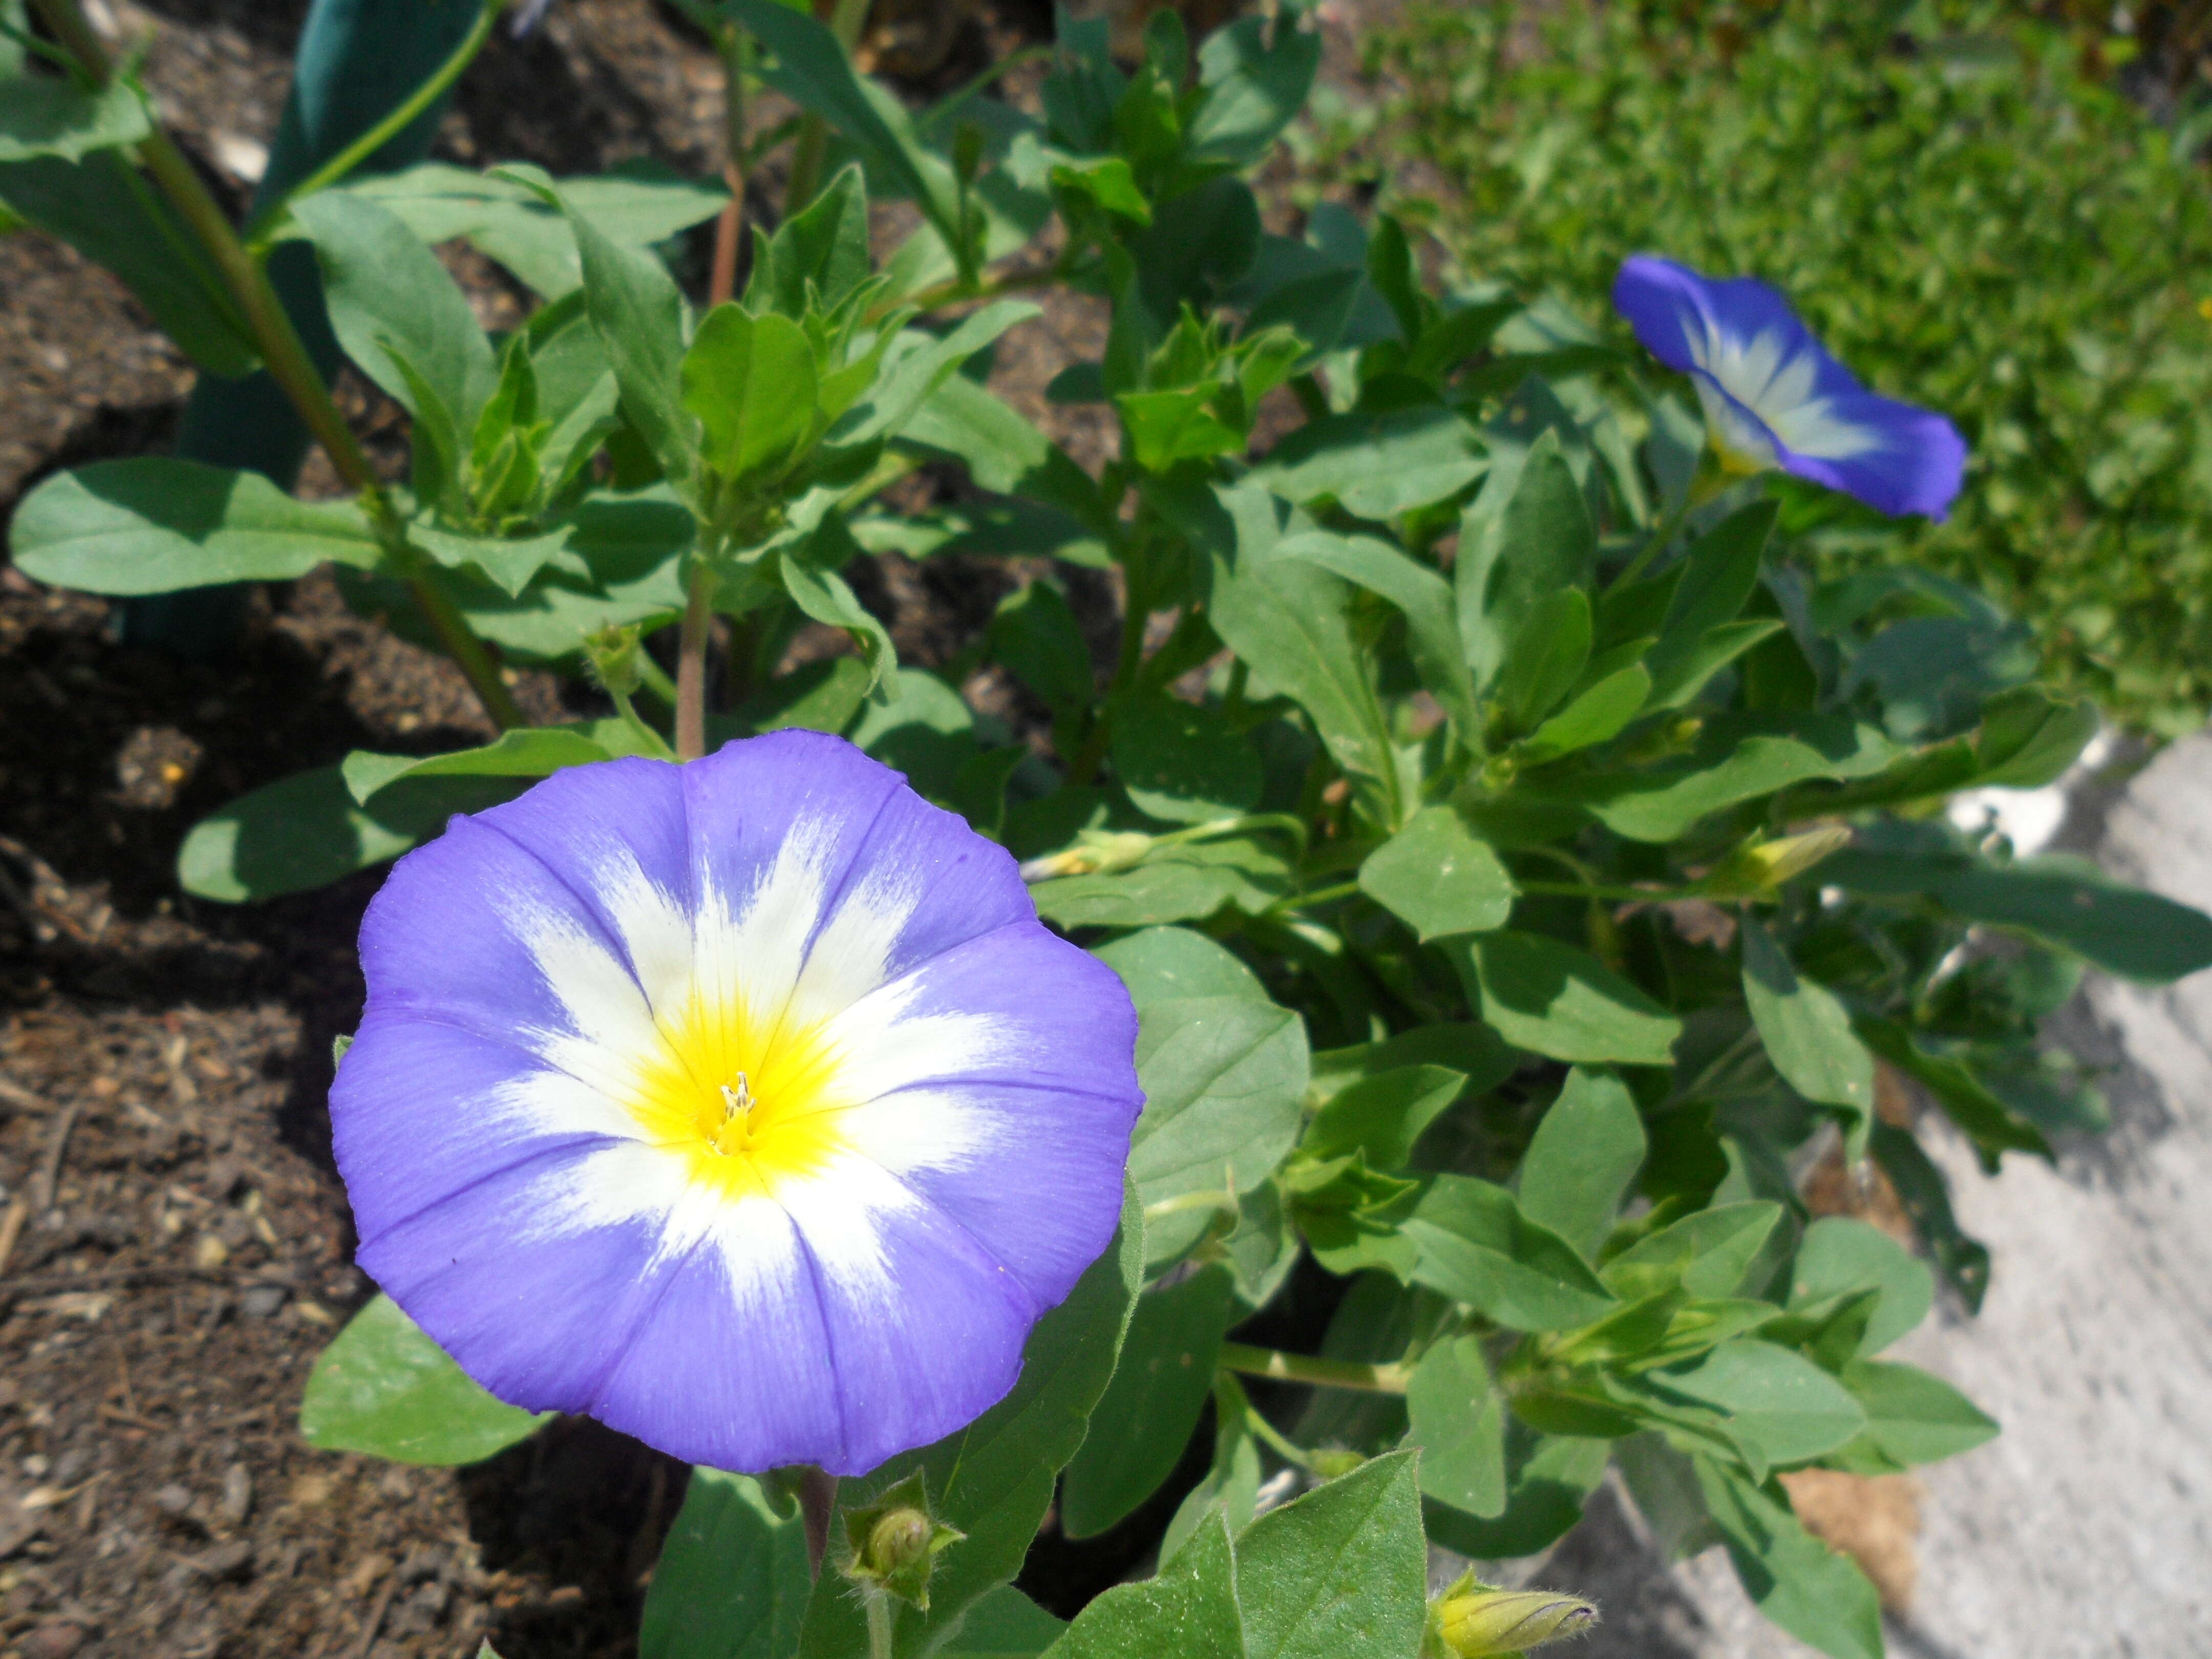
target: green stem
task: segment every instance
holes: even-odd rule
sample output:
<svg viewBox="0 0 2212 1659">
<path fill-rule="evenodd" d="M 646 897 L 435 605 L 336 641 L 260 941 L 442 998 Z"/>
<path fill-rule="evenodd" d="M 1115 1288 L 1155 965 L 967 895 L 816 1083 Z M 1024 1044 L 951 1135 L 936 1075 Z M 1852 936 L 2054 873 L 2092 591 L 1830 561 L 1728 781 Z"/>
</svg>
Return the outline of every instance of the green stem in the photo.
<svg viewBox="0 0 2212 1659">
<path fill-rule="evenodd" d="M 1296 896 L 1269 907 L 1269 915 L 1315 908 L 1358 896 L 1363 890 L 1357 882 L 1353 881 Z"/>
<path fill-rule="evenodd" d="M 609 694 L 616 707 L 619 716 L 639 741 L 646 753 L 658 758 L 674 759 L 674 752 L 665 738 L 636 712 L 629 693 L 610 689 Z"/>
<path fill-rule="evenodd" d="M 899 305 L 926 312 L 947 303 L 988 300 L 1061 281 L 1067 274 L 1071 264 L 1064 258 L 1042 267 L 1034 267 L 1007 273 L 988 283 L 975 285 L 957 278 L 947 279 L 897 301 Z"/>
<path fill-rule="evenodd" d="M 1410 1376 L 1409 1368 L 1398 1364 L 1372 1364 L 1299 1355 L 1226 1341 L 1218 1351 L 1218 1365 L 1230 1371 L 1279 1381 L 1395 1395 L 1405 1394 Z"/>
<path fill-rule="evenodd" d="M 700 556 L 694 564 L 680 629 L 675 714 L 675 751 L 679 762 L 698 759 L 705 754 L 705 708 L 707 650 L 715 580 L 710 560 Z"/>
<path fill-rule="evenodd" d="M 863 1587 L 862 1595 L 868 1632 L 870 1659 L 894 1659 L 893 1623 L 890 1596 L 884 1589 L 872 1584 Z"/>
<path fill-rule="evenodd" d="M 299 184 L 263 208 L 247 227 L 248 240 L 257 242 L 282 218 L 292 201 L 310 196 L 342 180 L 430 108 L 454 83 L 473 61 L 489 40 L 505 0 L 484 0 L 475 24 L 450 56 L 398 106 Z"/>
<path fill-rule="evenodd" d="M 343 482 L 361 495 L 388 549 L 399 555 L 404 577 L 445 649 L 460 666 L 488 715 L 502 730 L 526 724 L 488 652 L 434 577 L 407 558 L 401 523 L 377 473 L 343 417 L 258 262 L 251 255 L 188 160 L 165 132 L 156 126 L 139 145 L 140 154 L 156 183 L 217 269 L 273 380 L 287 396 Z M 96 84 L 106 85 L 112 74 L 105 50 L 73 0 L 35 0 L 48 26 Z"/>
<path fill-rule="evenodd" d="M 1245 1402 L 1244 1420 L 1251 1432 L 1295 1466 L 1310 1470 L 1313 1466 L 1306 1452 L 1288 1439 L 1254 1407 Z"/>
<path fill-rule="evenodd" d="M 638 654 L 637 662 L 641 687 L 672 712 L 678 705 L 678 693 L 676 684 L 649 653 L 641 649 Z"/>
<path fill-rule="evenodd" d="M 1645 903 L 1662 903 L 1692 896 L 1683 889 L 1640 888 L 1629 885 L 1517 880 L 1515 884 L 1522 894 Z"/>
<path fill-rule="evenodd" d="M 786 221 L 805 209 L 817 191 L 827 145 L 828 126 L 821 116 L 810 113 L 802 125 L 786 191 L 782 214 Z M 829 26 L 848 58 L 854 52 L 872 0 L 836 0 Z"/>
</svg>

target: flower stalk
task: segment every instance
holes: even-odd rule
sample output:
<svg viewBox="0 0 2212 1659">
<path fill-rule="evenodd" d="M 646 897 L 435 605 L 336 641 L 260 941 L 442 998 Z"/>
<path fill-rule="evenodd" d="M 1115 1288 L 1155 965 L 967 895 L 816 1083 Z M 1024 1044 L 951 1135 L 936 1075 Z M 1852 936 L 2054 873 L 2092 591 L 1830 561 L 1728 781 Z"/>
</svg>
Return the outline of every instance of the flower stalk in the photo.
<svg viewBox="0 0 2212 1659">
<path fill-rule="evenodd" d="M 1411 1368 L 1401 1364 L 1372 1364 L 1295 1354 L 1226 1341 L 1220 1347 L 1218 1362 L 1222 1370 L 1279 1381 L 1402 1395 L 1407 1389 Z"/>
</svg>

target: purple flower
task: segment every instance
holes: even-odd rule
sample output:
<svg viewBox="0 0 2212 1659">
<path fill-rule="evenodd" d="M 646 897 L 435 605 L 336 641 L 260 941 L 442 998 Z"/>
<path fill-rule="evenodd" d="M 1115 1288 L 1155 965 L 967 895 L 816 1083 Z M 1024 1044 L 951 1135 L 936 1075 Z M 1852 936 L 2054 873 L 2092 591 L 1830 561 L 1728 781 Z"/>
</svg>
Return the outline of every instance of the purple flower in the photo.
<svg viewBox="0 0 2212 1659">
<path fill-rule="evenodd" d="M 1669 367 L 1691 376 L 1703 404 L 1711 440 L 1725 466 L 1746 473 L 1774 467 L 1846 493 L 1891 516 L 1918 513 L 1941 520 L 1960 489 L 1967 447 L 1954 425 L 1942 415 L 1870 393 L 1820 345 L 1775 289 L 1754 279 L 1712 280 L 1668 260 L 1638 254 L 1624 262 L 1613 298 L 1646 348 Z"/>
<path fill-rule="evenodd" d="M 965 1425 L 1012 1387 L 1029 1329 L 1106 1247 L 1118 1219 L 1130 1133 L 1139 1110 L 1132 1004 L 1114 972 L 1042 926 L 1011 858 L 840 738 L 789 731 L 737 744 L 686 766 L 629 759 L 565 770 L 403 859 L 367 913 L 361 938 L 368 1011 L 331 1094 L 336 1154 L 358 1221 L 361 1265 L 484 1388 L 517 1406 L 590 1414 L 686 1460 L 744 1472 L 804 1462 L 854 1474 Z"/>
</svg>

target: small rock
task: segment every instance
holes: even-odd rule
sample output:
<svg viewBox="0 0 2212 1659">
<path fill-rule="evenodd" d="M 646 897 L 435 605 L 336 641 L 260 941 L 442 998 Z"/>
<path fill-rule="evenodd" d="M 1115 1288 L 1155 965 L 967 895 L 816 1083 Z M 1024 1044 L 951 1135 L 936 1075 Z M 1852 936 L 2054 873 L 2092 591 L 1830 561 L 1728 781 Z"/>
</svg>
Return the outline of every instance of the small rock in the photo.
<svg viewBox="0 0 2212 1659">
<path fill-rule="evenodd" d="M 71 1448 L 63 1453 L 52 1467 L 50 1484 L 60 1487 L 74 1486 L 88 1471 L 93 1461 L 92 1454 L 88 1449 L 81 1446 Z"/>
<path fill-rule="evenodd" d="M 216 1547 L 194 1557 L 185 1558 L 183 1564 L 194 1576 L 212 1582 L 240 1582 L 251 1576 L 254 1553 L 253 1545 L 247 1540 L 238 1540 Z"/>
<path fill-rule="evenodd" d="M 222 1240 L 212 1234 L 202 1234 L 196 1239 L 193 1249 L 193 1265 L 198 1271 L 213 1273 L 219 1270 L 228 1263 L 230 1251 Z"/>
<path fill-rule="evenodd" d="M 284 1286 L 269 1284 L 259 1284 L 246 1288 L 240 1298 L 240 1310 L 248 1316 L 262 1319 L 272 1316 L 282 1310 L 289 1293 Z"/>
<path fill-rule="evenodd" d="M 225 1472 L 220 1507 L 224 1518 L 233 1526 L 242 1525 L 251 1515 L 253 1501 L 253 1485 L 250 1471 L 244 1463 L 233 1463 Z"/>
<path fill-rule="evenodd" d="M 15 1645 L 24 1659 L 70 1659 L 86 1640 L 88 1632 L 82 1626 L 67 1622 L 53 1622 L 35 1626 L 18 1639 Z"/>
<path fill-rule="evenodd" d="M 174 1517 L 181 1517 L 189 1511 L 192 1498 L 189 1491 L 180 1485 L 172 1483 L 157 1489 L 151 1498 L 155 1506 L 164 1514 Z"/>
</svg>

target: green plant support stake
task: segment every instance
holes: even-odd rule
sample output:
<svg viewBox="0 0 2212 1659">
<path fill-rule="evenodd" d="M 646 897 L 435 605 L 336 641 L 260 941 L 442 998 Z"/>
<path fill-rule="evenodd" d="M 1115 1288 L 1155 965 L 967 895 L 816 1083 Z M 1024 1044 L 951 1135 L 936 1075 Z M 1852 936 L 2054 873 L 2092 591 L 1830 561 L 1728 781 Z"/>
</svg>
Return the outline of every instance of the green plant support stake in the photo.
<svg viewBox="0 0 2212 1659">
<path fill-rule="evenodd" d="M 283 194 L 404 101 L 457 47 L 479 15 L 477 0 L 313 0 L 298 47 L 294 80 L 254 201 L 255 210 Z M 306 428 L 268 374 L 258 371 L 239 380 L 201 375 L 188 401 L 175 448 L 179 458 L 259 471 L 288 490 L 296 480 L 310 441 Z M 125 608 L 122 631 L 125 642 L 162 647 L 190 657 L 216 654 L 234 642 L 244 621 L 246 584 L 183 591 L 134 600 Z M 286 243 L 270 259 L 269 275 L 319 369 L 328 377 L 343 359 L 324 307 L 313 253 L 304 243 Z M 447 100 L 441 100 L 362 164 L 360 173 L 397 171 L 426 156 Z"/>
</svg>

